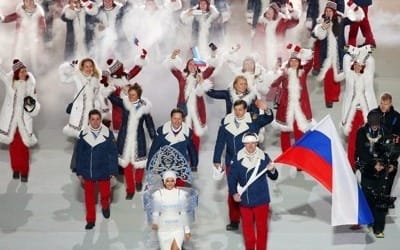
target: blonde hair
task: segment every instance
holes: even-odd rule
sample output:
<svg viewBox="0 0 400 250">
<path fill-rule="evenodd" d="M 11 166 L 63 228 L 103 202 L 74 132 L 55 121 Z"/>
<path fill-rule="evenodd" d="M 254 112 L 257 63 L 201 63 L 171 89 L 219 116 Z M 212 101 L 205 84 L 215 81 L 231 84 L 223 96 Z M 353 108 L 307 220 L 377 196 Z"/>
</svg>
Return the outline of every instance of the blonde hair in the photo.
<svg viewBox="0 0 400 250">
<path fill-rule="evenodd" d="M 237 75 L 239 76 L 236 76 L 233 82 L 233 88 L 239 80 L 243 80 L 247 83 L 245 84 L 248 84 L 247 78 L 246 77 L 242 75 Z"/>
<path fill-rule="evenodd" d="M 98 69 L 97 68 L 96 64 L 94 60 L 90 58 L 85 58 L 81 60 L 79 64 L 79 70 L 82 71 L 83 71 L 83 67 L 84 63 L 88 62 L 92 63 L 93 67 L 93 72 L 92 76 L 99 79 L 100 77 L 100 73 Z"/>
</svg>

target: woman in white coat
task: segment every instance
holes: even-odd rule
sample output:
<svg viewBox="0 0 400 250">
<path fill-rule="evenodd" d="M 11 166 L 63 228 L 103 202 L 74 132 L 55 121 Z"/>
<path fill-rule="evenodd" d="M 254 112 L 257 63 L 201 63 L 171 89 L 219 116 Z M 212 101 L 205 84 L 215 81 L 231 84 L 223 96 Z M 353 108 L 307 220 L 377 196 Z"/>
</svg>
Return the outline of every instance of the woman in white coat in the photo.
<svg viewBox="0 0 400 250">
<path fill-rule="evenodd" d="M 210 31 L 213 23 L 216 21 L 220 14 L 214 5 L 211 5 L 210 0 L 199 0 L 197 5 L 192 8 L 183 11 L 180 16 L 181 21 L 185 24 L 192 24 L 192 44 L 199 47 L 200 54 L 208 53 L 208 45 L 211 40 L 210 35 Z"/>
<path fill-rule="evenodd" d="M 190 229 L 188 225 L 188 220 L 186 212 L 188 192 L 175 187 L 177 177 L 175 172 L 169 170 L 163 173 L 163 179 L 164 187 L 154 192 L 152 196 L 154 209 L 153 212 L 153 220 L 152 229 L 157 230 L 158 238 L 161 250 L 180 250 L 184 239 L 189 240 L 191 236 Z"/>
<path fill-rule="evenodd" d="M 5 16 L 0 15 L 0 22 L 6 23 L 15 22 L 16 26 L 14 48 L 14 57 L 20 59 L 32 67 L 30 67 L 36 74 L 39 69 L 40 65 L 39 59 L 43 57 L 43 36 L 46 29 L 45 14 L 43 8 L 34 0 L 23 0 L 22 3 L 18 3 L 14 12 Z M 4 39 L 9 35 L 3 34 Z"/>
<path fill-rule="evenodd" d="M 346 84 L 343 96 L 342 116 L 341 125 L 344 135 L 348 137 L 348 158 L 350 163 L 353 168 L 355 167 L 355 157 L 356 137 L 358 129 L 364 125 L 367 121 L 367 116 L 370 111 L 378 106 L 374 88 L 374 82 L 375 64 L 374 59 L 371 55 L 371 50 L 370 45 L 365 45 L 364 47 L 358 48 L 351 46 L 349 47 L 348 52 L 344 57 L 343 62 L 343 66 Z"/>
<path fill-rule="evenodd" d="M 30 73 L 22 62 L 17 59 L 13 61 L 12 71 L 6 74 L 0 71 L 0 79 L 5 85 L 5 97 L 0 115 L 0 142 L 9 145 L 9 150 L 11 165 L 13 172 L 13 179 L 18 179 L 21 177 L 22 182 L 28 182 L 29 164 L 29 148 L 37 143 L 37 139 L 33 132 L 32 121 L 33 117 L 37 115 L 40 109 L 40 105 L 37 100 L 35 88 L 36 84 L 34 76 Z"/>
<path fill-rule="evenodd" d="M 79 62 L 74 61 L 73 63 L 64 63 L 59 67 L 60 78 L 63 83 L 75 84 L 76 88 L 74 96 L 74 100 L 70 114 L 68 124 L 63 129 L 63 133 L 68 136 L 77 138 L 80 131 L 88 125 L 88 117 L 89 111 L 95 108 L 101 110 L 102 110 L 101 103 L 102 97 L 99 93 L 100 86 L 99 82 L 101 76 L 93 59 L 89 58 L 85 58 Z"/>
</svg>

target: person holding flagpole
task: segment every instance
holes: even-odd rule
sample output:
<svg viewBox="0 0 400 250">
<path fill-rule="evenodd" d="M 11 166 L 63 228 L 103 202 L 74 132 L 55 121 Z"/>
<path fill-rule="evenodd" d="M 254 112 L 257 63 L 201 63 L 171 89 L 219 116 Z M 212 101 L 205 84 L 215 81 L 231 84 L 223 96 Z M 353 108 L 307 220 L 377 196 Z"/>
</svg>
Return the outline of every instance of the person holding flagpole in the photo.
<svg viewBox="0 0 400 250">
<path fill-rule="evenodd" d="M 242 218 L 242 229 L 244 240 L 245 249 L 250 250 L 254 249 L 261 250 L 267 249 L 268 224 L 269 214 L 269 208 L 270 198 L 267 177 L 275 181 L 278 177 L 278 172 L 273 165 L 269 156 L 257 147 L 259 139 L 256 133 L 249 132 L 244 134 L 242 138 L 242 143 L 244 144 L 244 148 L 240 150 L 235 158 L 228 176 L 229 193 L 232 195 L 234 200 L 240 204 L 240 214 Z"/>
</svg>

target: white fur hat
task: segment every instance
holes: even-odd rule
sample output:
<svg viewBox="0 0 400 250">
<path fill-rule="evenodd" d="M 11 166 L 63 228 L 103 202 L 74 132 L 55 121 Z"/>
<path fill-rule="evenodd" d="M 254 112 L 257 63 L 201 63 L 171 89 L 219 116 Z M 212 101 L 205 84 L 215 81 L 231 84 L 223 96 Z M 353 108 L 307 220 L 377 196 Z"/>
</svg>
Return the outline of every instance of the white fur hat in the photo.
<svg viewBox="0 0 400 250">
<path fill-rule="evenodd" d="M 163 182 L 167 181 L 166 180 L 166 179 L 171 178 L 173 178 L 175 181 L 177 178 L 176 173 L 174 171 L 168 170 L 164 172 L 163 175 Z"/>
</svg>

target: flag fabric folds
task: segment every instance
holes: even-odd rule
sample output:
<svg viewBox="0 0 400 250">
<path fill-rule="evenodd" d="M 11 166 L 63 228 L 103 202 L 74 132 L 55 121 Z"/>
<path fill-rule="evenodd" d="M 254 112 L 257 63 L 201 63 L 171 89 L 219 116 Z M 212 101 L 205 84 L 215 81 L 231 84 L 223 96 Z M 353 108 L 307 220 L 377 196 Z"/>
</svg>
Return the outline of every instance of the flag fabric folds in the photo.
<svg viewBox="0 0 400 250">
<path fill-rule="evenodd" d="M 365 197 L 359 185 L 348 160 L 340 140 L 338 133 L 330 116 L 331 115 L 327 115 L 291 147 L 275 159 L 274 163 L 282 163 L 294 166 L 304 171 L 312 176 L 317 180 L 332 193 L 332 199 L 331 226 L 346 225 L 352 225 L 357 224 L 364 225 L 373 223 L 373 218 Z"/>
</svg>

